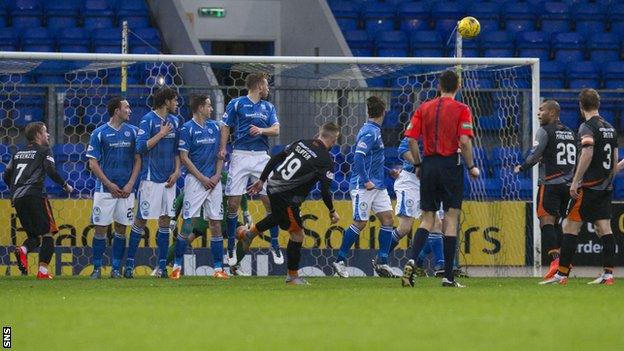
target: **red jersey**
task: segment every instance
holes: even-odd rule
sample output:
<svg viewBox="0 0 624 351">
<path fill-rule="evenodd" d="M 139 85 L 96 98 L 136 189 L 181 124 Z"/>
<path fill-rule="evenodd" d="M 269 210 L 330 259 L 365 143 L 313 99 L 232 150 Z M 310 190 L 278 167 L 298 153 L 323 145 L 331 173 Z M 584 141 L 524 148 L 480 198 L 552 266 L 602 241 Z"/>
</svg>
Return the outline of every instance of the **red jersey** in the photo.
<svg viewBox="0 0 624 351">
<path fill-rule="evenodd" d="M 472 115 L 468 106 L 453 99 L 448 97 L 439 97 L 421 104 L 412 116 L 410 124 L 405 132 L 405 136 L 410 138 L 419 139 L 422 137 L 424 149 L 424 156 L 430 156 L 434 155 L 445 156 L 451 156 L 457 154 L 459 146 L 459 138 L 461 135 L 474 136 L 473 132 Z"/>
</svg>

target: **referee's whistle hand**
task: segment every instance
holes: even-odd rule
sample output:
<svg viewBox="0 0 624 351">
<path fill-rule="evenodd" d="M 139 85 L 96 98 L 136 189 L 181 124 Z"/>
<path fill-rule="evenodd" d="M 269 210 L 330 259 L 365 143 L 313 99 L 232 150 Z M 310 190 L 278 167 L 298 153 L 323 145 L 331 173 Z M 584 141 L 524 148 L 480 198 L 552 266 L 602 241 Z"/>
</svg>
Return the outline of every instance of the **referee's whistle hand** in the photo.
<svg viewBox="0 0 624 351">
<path fill-rule="evenodd" d="M 469 173 L 472 178 L 476 178 L 480 176 L 480 171 L 477 167 L 473 167 L 469 172 Z"/>
<path fill-rule="evenodd" d="M 365 185 L 366 190 L 373 190 L 375 187 L 374 183 L 373 183 L 370 181 L 368 181 Z"/>
</svg>

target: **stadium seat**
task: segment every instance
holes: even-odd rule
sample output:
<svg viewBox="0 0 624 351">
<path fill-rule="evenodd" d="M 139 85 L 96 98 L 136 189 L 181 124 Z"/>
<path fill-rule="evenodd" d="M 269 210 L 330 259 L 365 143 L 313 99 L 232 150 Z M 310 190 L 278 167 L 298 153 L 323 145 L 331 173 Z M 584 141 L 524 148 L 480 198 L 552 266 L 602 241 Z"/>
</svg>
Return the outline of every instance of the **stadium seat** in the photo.
<svg viewBox="0 0 624 351">
<path fill-rule="evenodd" d="M 133 31 L 134 35 L 130 36 L 129 43 L 131 48 L 135 46 L 145 45 L 144 41 L 145 42 L 154 47 L 160 49 L 161 45 L 161 40 L 160 35 L 157 29 L 153 28 L 139 28 Z"/>
<path fill-rule="evenodd" d="M 448 2 L 442 1 L 440 2 L 436 2 L 432 5 L 431 12 L 432 19 L 435 24 L 434 26 L 436 30 L 440 31 L 444 37 L 449 35 L 454 28 L 456 27 L 458 19 L 464 18 L 465 8 L 462 4 L 462 2 Z"/>
<path fill-rule="evenodd" d="M 608 11 L 608 15 L 610 24 L 610 29 L 611 33 L 620 34 L 624 32 L 624 3 L 615 3 L 615 1 Z"/>
<path fill-rule="evenodd" d="M 99 28 L 93 30 L 91 34 L 91 43 L 95 53 L 121 53 L 121 44 L 122 36 L 120 28 Z"/>
<path fill-rule="evenodd" d="M 603 67 L 603 76 L 605 84 L 605 89 L 619 89 L 624 88 L 624 66 L 620 61 L 615 61 L 606 63 Z"/>
<path fill-rule="evenodd" d="M 480 169 L 483 176 L 485 177 L 489 173 L 490 167 L 490 163 L 488 158 L 485 149 L 481 147 L 474 147 L 473 150 L 474 164 Z"/>
<path fill-rule="evenodd" d="M 22 51 L 35 51 L 44 52 L 55 51 L 55 37 L 53 31 L 46 28 L 37 27 L 33 28 L 24 28 L 21 33 Z"/>
<path fill-rule="evenodd" d="M 406 2 L 399 5 L 397 10 L 401 29 L 408 32 L 421 31 L 425 31 L 430 29 L 430 3 L 426 2 Z"/>
<path fill-rule="evenodd" d="M 567 4 L 560 2 L 545 2 L 540 10 L 541 17 L 540 26 L 540 30 L 549 33 L 553 33 L 566 32 L 570 31 L 570 20 L 569 16 L 570 10 Z"/>
<path fill-rule="evenodd" d="M 12 28 L 2 28 L 0 31 L 0 50 L 5 51 L 18 51 L 19 42 L 18 37 Z"/>
<path fill-rule="evenodd" d="M 500 4 L 496 2 L 473 2 L 468 8 L 466 13 L 473 17 L 477 18 L 481 26 L 481 33 L 496 31 L 500 31 Z"/>
<path fill-rule="evenodd" d="M 5 164 L 9 162 L 11 158 L 12 155 L 8 145 L 2 144 L 0 144 L 0 159 L 2 162 L 2 164 Z"/>
<path fill-rule="evenodd" d="M 365 23 L 365 27 L 368 32 L 372 34 L 382 31 L 390 31 L 394 29 L 395 25 L 395 20 L 396 8 L 389 4 L 373 2 L 365 4 L 363 11 L 362 10 Z"/>
<path fill-rule="evenodd" d="M 126 0 L 120 2 L 118 7 L 117 12 L 118 21 L 120 26 L 124 20 L 127 21 L 129 26 L 133 29 L 149 27 L 149 11 L 144 0 Z"/>
<path fill-rule="evenodd" d="M 82 9 L 82 15 L 84 19 L 84 27 L 88 29 L 97 29 L 113 27 L 114 14 L 107 0 L 85 0 Z"/>
<path fill-rule="evenodd" d="M 73 144 L 75 143 L 68 143 L 66 144 L 55 144 L 52 148 L 52 150 L 55 160 L 59 162 L 65 162 L 70 161 L 75 162 L 86 159 L 85 154 L 85 144 L 81 143 Z"/>
<path fill-rule="evenodd" d="M 346 31 L 344 34 L 345 39 L 347 42 L 352 52 L 353 56 L 373 56 L 374 43 L 370 35 L 367 31 L 361 30 L 357 30 L 353 31 Z"/>
<path fill-rule="evenodd" d="M 408 56 L 408 50 L 409 46 L 407 37 L 403 31 L 391 31 L 389 32 L 379 32 L 376 37 L 377 55 L 384 57 L 404 57 Z"/>
<path fill-rule="evenodd" d="M 11 14 L 12 26 L 15 28 L 28 28 L 39 27 L 43 24 L 41 20 L 43 13 L 42 8 L 38 0 L 13 0 L 11 3 Z"/>
<path fill-rule="evenodd" d="M 557 61 L 568 63 L 570 62 L 583 61 L 585 54 L 585 41 L 582 36 L 577 33 L 559 33 L 554 35 L 552 43 L 553 43 L 553 48 L 555 52 L 554 56 Z"/>
<path fill-rule="evenodd" d="M 620 35 L 613 33 L 597 33 L 590 36 L 587 41 L 587 47 L 592 61 L 599 63 L 603 63 L 613 61 L 618 61 L 620 58 Z"/>
<path fill-rule="evenodd" d="M 530 32 L 524 32 L 518 33 L 517 42 L 518 56 L 523 57 L 536 57 L 543 61 L 547 61 L 550 60 L 550 37 L 547 33 L 536 31 L 532 31 Z"/>
<path fill-rule="evenodd" d="M 555 61 L 540 62 L 540 83 L 541 89 L 561 89 L 565 88 L 565 83 L 566 73 L 565 66 Z"/>
<path fill-rule="evenodd" d="M 502 196 L 502 183 L 501 179 L 493 178 L 485 178 L 483 181 L 483 187 L 486 193 L 486 196 L 490 199 L 500 199 Z"/>
<path fill-rule="evenodd" d="M 584 36 L 590 34 L 605 32 L 607 20 L 605 8 L 599 4 L 593 3 L 577 3 L 573 5 L 572 12 L 574 20 L 576 32 Z"/>
<path fill-rule="evenodd" d="M 442 37 L 440 35 L 437 31 L 417 31 L 411 33 L 410 44 L 412 51 L 412 56 L 419 57 L 437 57 L 444 56 L 444 49 Z"/>
<path fill-rule="evenodd" d="M 36 107 L 21 107 L 20 105 L 16 105 L 16 109 L 15 114 L 13 120 L 14 126 L 20 128 L 24 128 L 28 123 L 36 121 L 43 121 L 43 109 Z"/>
<path fill-rule="evenodd" d="M 47 2 L 44 4 L 45 8 L 44 9 L 47 28 L 57 28 L 78 27 L 78 20 L 80 4 L 79 1 L 73 0 L 56 0 Z"/>
<path fill-rule="evenodd" d="M 512 147 L 496 147 L 492 149 L 492 163 L 493 169 L 500 168 L 504 165 L 508 165 L 508 166 L 520 164 L 523 159 L 520 149 Z"/>
<path fill-rule="evenodd" d="M 600 87 L 600 81 L 599 79 L 600 75 L 598 69 L 593 62 L 589 61 L 582 61 L 580 62 L 573 62 L 569 63 L 568 68 L 569 88 L 572 89 L 593 88 L 595 89 Z"/>
<path fill-rule="evenodd" d="M 578 111 L 574 111 L 570 109 L 562 109 L 561 111 L 560 118 L 561 122 L 573 130 L 578 130 L 578 126 L 579 127 L 581 122 L 580 118 L 579 113 Z"/>
<path fill-rule="evenodd" d="M 534 7 L 528 3 L 520 3 L 510 2 L 504 5 L 501 15 L 505 24 L 505 30 L 510 31 L 515 33 L 525 31 L 531 31 L 535 29 L 536 15 Z"/>
<path fill-rule="evenodd" d="M 483 33 L 481 36 L 481 41 L 483 49 L 483 55 L 487 57 L 510 57 L 514 56 L 515 52 L 515 37 L 513 33 L 502 31 L 494 32 Z"/>
</svg>

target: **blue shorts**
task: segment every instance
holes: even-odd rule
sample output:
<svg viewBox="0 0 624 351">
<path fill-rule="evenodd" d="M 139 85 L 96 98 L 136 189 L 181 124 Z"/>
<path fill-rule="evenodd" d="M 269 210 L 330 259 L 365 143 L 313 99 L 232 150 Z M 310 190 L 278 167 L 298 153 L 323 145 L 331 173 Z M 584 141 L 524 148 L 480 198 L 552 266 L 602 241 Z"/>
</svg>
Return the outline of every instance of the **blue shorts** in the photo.
<svg viewBox="0 0 624 351">
<path fill-rule="evenodd" d="M 424 158 L 421 167 L 421 187 L 420 191 L 421 207 L 422 211 L 434 212 L 439 210 L 442 203 L 445 212 L 450 208 L 461 209 L 463 197 L 464 178 L 463 177 L 463 167 L 459 161 L 458 156 L 443 157 L 441 156 L 429 156 Z"/>
</svg>

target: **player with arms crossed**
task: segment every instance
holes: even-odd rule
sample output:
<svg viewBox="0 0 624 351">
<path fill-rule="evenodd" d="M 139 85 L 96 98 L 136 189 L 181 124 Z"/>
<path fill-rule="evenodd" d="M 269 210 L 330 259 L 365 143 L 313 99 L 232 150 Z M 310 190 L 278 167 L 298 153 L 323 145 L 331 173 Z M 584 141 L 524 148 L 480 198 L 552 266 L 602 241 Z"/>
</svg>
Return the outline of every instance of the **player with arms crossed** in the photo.
<svg viewBox="0 0 624 351">
<path fill-rule="evenodd" d="M 19 149 L 13 156 L 3 175 L 3 180 L 11 190 L 11 200 L 21 224 L 27 233 L 27 237 L 21 246 L 16 248 L 15 252 L 18 267 L 23 275 L 27 275 L 28 271 L 27 253 L 32 251 L 41 246 L 39 254 L 39 268 L 36 279 L 53 279 L 48 270 L 48 266 L 54 253 L 55 246 L 53 237 L 58 231 L 44 187 L 44 181 L 47 174 L 56 183 L 62 186 L 67 193 L 71 193 L 73 189 L 57 172 L 55 168 L 55 162 L 49 147 L 49 136 L 47 128 L 43 122 L 32 122 L 25 127 L 25 136 L 29 145 Z"/>
<path fill-rule="evenodd" d="M 267 76 L 262 73 L 252 73 L 247 76 L 246 81 L 248 95 L 231 100 L 228 104 L 222 120 L 220 158 L 225 160 L 226 146 L 229 137 L 230 127 L 235 129 L 233 145 L 233 151 L 230 157 L 228 176 L 225 192 L 228 199 L 227 220 L 227 230 L 228 238 L 234 237 L 238 221 L 238 210 L 240 206 L 241 196 L 245 193 L 248 181 L 256 181 L 270 158 L 267 152 L 269 148 L 268 137 L 279 135 L 280 127 L 275 107 L 267 101 L 269 90 Z M 279 228 L 275 226 L 270 228 L 272 257 L 276 264 L 283 264 L 284 260 L 278 241 Z M 268 215 L 271 209 L 265 189 L 259 193 Z M 239 261 L 234 257 L 230 257 L 230 266 L 234 266 L 234 262 Z M 229 250 L 231 241 L 228 241 L 228 254 L 235 254 Z"/>
<path fill-rule="evenodd" d="M 614 128 L 605 120 L 599 116 L 600 97 L 594 89 L 583 89 L 579 96 L 580 109 L 585 121 L 579 128 L 579 136 L 582 147 L 575 173 L 569 191 L 572 198 L 567 217 L 563 224 L 563 234 L 558 272 L 551 278 L 543 280 L 540 284 L 567 284 L 569 274 L 574 254 L 577 248 L 578 233 L 584 222 L 593 223 L 603 246 L 602 250 L 604 271 L 599 277 L 588 283 L 610 285 L 614 284 L 613 272 L 616 246 L 611 224 L 612 183 L 616 170 L 616 166 L 618 159 L 617 134 Z"/>
<path fill-rule="evenodd" d="M 538 117 L 541 126 L 537 131 L 533 147 L 523 164 L 515 167 L 514 172 L 519 173 L 529 169 L 539 162 L 539 194 L 537 200 L 537 215 L 539 220 L 544 246 L 552 260 L 549 269 L 544 278 L 549 279 L 555 274 L 559 265 L 559 258 L 560 236 L 557 228 L 560 219 L 564 217 L 570 198 L 569 191 L 570 183 L 574 174 L 574 170 L 577 155 L 575 134 L 559 120 L 560 110 L 559 104 L 553 100 L 546 100 L 539 106 Z"/>
<path fill-rule="evenodd" d="M 449 287 L 464 287 L 454 280 L 454 264 L 459 218 L 463 196 L 463 168 L 457 151 L 460 150 L 471 177 L 478 177 L 480 172 L 473 162 L 472 145 L 473 129 L 471 112 L 468 106 L 455 100 L 455 95 L 460 87 L 459 76 L 455 72 L 448 70 L 440 74 L 439 81 L 441 96 L 422 104 L 414 113 L 405 134 L 410 139 L 409 144 L 415 167 L 420 168 L 422 221 L 414 236 L 412 257 L 404 268 L 402 279 L 402 286 L 414 286 L 415 261 L 424 246 L 435 223 L 435 215 L 442 203 L 444 211 L 444 245 L 445 273 L 441 285 Z M 424 158 L 422 163 L 417 141 L 422 138 Z"/>
<path fill-rule="evenodd" d="M 188 172 L 185 178 L 184 193 L 184 202 L 182 214 L 184 220 L 181 232 L 178 236 L 175 245 L 174 267 L 171 275 L 171 279 L 180 279 L 182 260 L 187 247 L 188 238 L 192 233 L 195 222 L 203 212 L 204 219 L 209 221 L 211 233 L 211 251 L 214 263 L 214 277 L 225 279 L 229 278 L 222 268 L 223 254 L 223 239 L 221 229 L 221 220 L 223 216 L 222 200 L 223 202 L 222 188 L 220 180 L 223 160 L 217 158 L 220 145 L 220 128 L 217 122 L 209 118 L 213 110 L 210 99 L 205 95 L 196 95 L 191 98 L 190 105 L 194 117 L 184 124 L 180 132 L 179 150 L 181 160 Z"/>
<path fill-rule="evenodd" d="M 369 220 L 369 212 L 373 212 L 381 220 L 381 226 L 379 232 L 379 247 L 378 256 L 374 264 L 376 272 L 383 277 L 392 277 L 394 274 L 387 262 L 392 240 L 393 223 L 391 202 L 384 181 L 384 147 L 381 135 L 381 127 L 384 117 L 386 104 L 378 96 L 372 96 L 367 99 L 367 111 L 369 120 L 364 123 L 357 136 L 355 153 L 350 182 L 350 190 L 353 212 L 353 224 L 345 231 L 339 252 L 333 266 L 339 276 L 345 278 L 349 277 L 346 264 L 347 255 Z"/>
<path fill-rule="evenodd" d="M 158 232 L 156 238 L 160 278 L 168 278 L 166 267 L 166 261 L 169 243 L 169 222 L 174 213 L 173 206 L 176 195 L 176 182 L 180 175 L 180 159 L 178 150 L 179 132 L 180 123 L 179 118 L 173 115 L 178 109 L 177 92 L 170 88 L 164 87 L 154 93 L 154 110 L 146 114 L 141 120 L 137 134 L 136 152 L 141 155 L 141 167 L 137 214 L 131 230 L 124 278 L 133 278 L 134 260 L 142 234 L 148 219 L 158 219 Z"/>
<path fill-rule="evenodd" d="M 318 139 L 300 140 L 289 145 L 281 152 L 271 158 L 265 167 L 259 179 L 249 187 L 249 194 L 253 195 L 262 191 L 265 182 L 272 171 L 273 173 L 267 184 L 271 207 L 271 213 L 249 229 L 245 225 L 237 228 L 237 236 L 243 252 L 248 252 L 253 239 L 261 233 L 276 225 L 290 233 L 290 238 L 287 248 L 287 262 L 288 274 L 285 283 L 295 285 L 308 285 L 307 281 L 298 276 L 298 272 L 304 235 L 302 220 L 300 216 L 300 207 L 314 185 L 320 181 L 323 201 L 329 212 L 331 223 L 335 224 L 339 221 L 339 217 L 334 208 L 330 187 L 333 180 L 333 174 L 334 164 L 328 150 L 335 144 L 340 132 L 339 127 L 331 121 L 320 128 Z"/>
<path fill-rule="evenodd" d="M 95 233 L 92 241 L 94 270 L 91 275 L 92 280 L 101 278 L 102 257 L 106 247 L 106 241 L 107 227 L 115 221 L 112 249 L 112 265 L 111 278 L 121 278 L 121 262 L 126 248 L 126 226 L 131 225 L 133 220 L 134 197 L 134 186 L 140 170 L 140 156 L 135 153 L 136 146 L 137 128 L 127 123 L 130 117 L 131 111 L 128 101 L 120 97 L 113 97 L 108 101 L 107 110 L 111 120 L 97 128 L 92 132 L 86 155 L 91 170 L 97 179 L 93 196 L 93 206 L 91 220 L 95 227 Z"/>
</svg>

